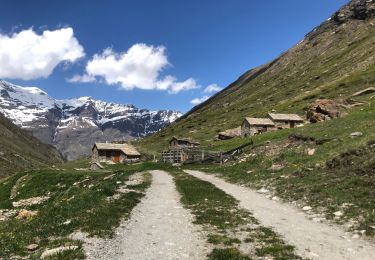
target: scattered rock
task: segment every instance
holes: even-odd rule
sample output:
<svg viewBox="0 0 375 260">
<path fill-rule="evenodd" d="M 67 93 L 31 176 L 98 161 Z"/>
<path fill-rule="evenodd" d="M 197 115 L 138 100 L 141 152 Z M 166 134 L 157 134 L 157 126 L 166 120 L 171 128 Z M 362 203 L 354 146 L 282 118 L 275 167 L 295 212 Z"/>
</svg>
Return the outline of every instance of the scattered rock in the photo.
<svg viewBox="0 0 375 260">
<path fill-rule="evenodd" d="M 316 150 L 315 148 L 308 148 L 307 150 L 307 154 L 311 156 L 315 154 Z"/>
<path fill-rule="evenodd" d="M 91 170 L 97 170 L 104 169 L 104 167 L 98 162 L 91 162 L 90 167 Z"/>
<path fill-rule="evenodd" d="M 18 202 L 12 202 L 13 207 L 25 207 L 33 205 L 38 205 L 48 200 L 50 198 L 47 196 L 38 196 L 40 197 L 35 197 L 27 199 L 16 201 Z"/>
<path fill-rule="evenodd" d="M 142 184 L 144 180 L 144 174 L 142 172 L 138 172 L 136 173 L 135 173 L 129 177 L 129 179 L 125 184 L 129 186 L 133 186 Z"/>
<path fill-rule="evenodd" d="M 269 190 L 263 187 L 256 192 L 261 193 L 268 193 L 269 191 Z"/>
<path fill-rule="evenodd" d="M 337 211 L 333 213 L 336 217 L 341 217 L 343 214 L 343 212 L 341 211 Z"/>
<path fill-rule="evenodd" d="M 62 253 L 63 252 L 69 250 L 74 250 L 78 249 L 78 246 L 61 246 L 53 249 L 49 249 L 43 252 L 41 256 L 41 259 L 44 259 L 51 256 Z"/>
<path fill-rule="evenodd" d="M 36 251 L 39 247 L 39 245 L 37 244 L 31 244 L 27 246 L 26 245 L 26 249 L 31 252 Z"/>
<path fill-rule="evenodd" d="M 73 221 L 70 220 L 68 220 L 63 223 L 64 225 L 68 225 Z"/>
<path fill-rule="evenodd" d="M 285 168 L 285 166 L 280 164 L 274 164 L 267 170 L 271 170 L 276 171 L 281 170 Z"/>
<path fill-rule="evenodd" d="M 22 219 L 27 219 L 32 218 L 32 217 L 37 215 L 37 211 L 31 211 L 23 209 L 24 210 L 22 210 L 18 213 L 17 218 Z"/>
<path fill-rule="evenodd" d="M 115 175 L 116 174 L 111 174 L 103 178 L 103 180 L 107 180 L 112 179 Z"/>
<path fill-rule="evenodd" d="M 352 95 L 353 97 L 369 94 L 375 92 L 375 87 L 371 87 L 364 89 L 360 91 L 356 92 L 353 94 Z"/>
<path fill-rule="evenodd" d="M 0 221 L 4 221 L 16 215 L 17 213 L 17 211 L 16 210 L 0 209 Z"/>
<path fill-rule="evenodd" d="M 354 132 L 349 135 L 352 137 L 359 137 L 363 135 L 363 133 L 361 132 Z"/>
<path fill-rule="evenodd" d="M 305 206 L 301 209 L 304 211 L 309 211 L 313 208 L 310 206 Z"/>
</svg>

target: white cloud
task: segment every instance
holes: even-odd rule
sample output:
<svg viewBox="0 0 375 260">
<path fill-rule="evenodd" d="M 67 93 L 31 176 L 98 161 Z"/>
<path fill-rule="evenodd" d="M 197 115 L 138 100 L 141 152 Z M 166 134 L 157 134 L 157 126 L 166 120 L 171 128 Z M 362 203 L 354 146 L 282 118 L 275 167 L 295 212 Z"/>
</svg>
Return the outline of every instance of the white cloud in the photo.
<svg viewBox="0 0 375 260">
<path fill-rule="evenodd" d="M 221 90 L 222 90 L 222 88 L 216 84 L 212 84 L 208 86 L 204 89 L 204 93 L 208 93 L 217 92 Z"/>
<path fill-rule="evenodd" d="M 96 81 L 96 78 L 95 77 L 90 75 L 85 74 L 83 75 L 75 75 L 71 78 L 67 79 L 68 82 L 73 83 L 80 82 L 87 83 Z"/>
<path fill-rule="evenodd" d="M 204 96 L 200 98 L 196 98 L 190 101 L 191 104 L 196 105 L 197 105 L 209 99 L 209 96 Z"/>
<path fill-rule="evenodd" d="M 85 55 L 83 47 L 79 44 L 78 40 L 74 37 L 74 33 L 72 28 L 64 28 L 52 31 L 46 30 L 40 35 L 39 35 L 31 29 L 26 30 L 10 35 L 6 35 L 0 34 L 0 78 L 7 78 L 29 80 L 39 78 L 45 78 L 49 76 L 57 65 L 62 62 L 74 62 Z"/>
<path fill-rule="evenodd" d="M 103 78 L 108 85 L 120 84 L 123 89 L 130 90 L 136 88 L 147 90 L 155 89 L 168 91 L 170 93 L 177 93 L 181 91 L 198 88 L 200 87 L 193 78 L 180 82 L 174 77 L 170 75 L 161 78 L 160 74 L 169 64 L 168 59 L 165 53 L 165 46 L 155 46 L 139 43 L 134 45 L 125 52 L 117 53 L 110 48 L 105 49 L 102 54 L 95 54 L 91 60 L 87 62 L 85 74 L 81 76 L 76 75 L 67 81 L 73 82 L 89 82 L 93 81 L 98 77 Z"/>
</svg>

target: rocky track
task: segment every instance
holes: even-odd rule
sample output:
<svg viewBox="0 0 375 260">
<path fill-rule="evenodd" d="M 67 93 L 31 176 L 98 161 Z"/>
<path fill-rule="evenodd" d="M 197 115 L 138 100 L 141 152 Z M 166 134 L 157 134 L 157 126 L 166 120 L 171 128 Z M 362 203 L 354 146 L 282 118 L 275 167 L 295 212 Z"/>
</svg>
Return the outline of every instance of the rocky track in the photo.
<svg viewBox="0 0 375 260">
<path fill-rule="evenodd" d="M 185 172 L 205 181 L 210 182 L 230 195 L 239 200 L 242 207 L 253 212 L 254 216 L 264 225 L 272 228 L 286 239 L 286 241 L 295 246 L 297 254 L 310 259 L 322 259 L 330 260 L 334 259 L 367 260 L 374 259 L 375 255 L 375 246 L 369 242 L 361 239 L 353 239 L 349 234 L 345 232 L 338 226 L 315 222 L 307 218 L 305 214 L 291 205 L 271 200 L 256 192 L 248 188 L 229 183 L 219 178 L 212 175 L 197 171 L 186 170 Z"/>
<path fill-rule="evenodd" d="M 172 177 L 167 172 L 155 170 L 151 172 L 153 179 L 152 185 L 147 191 L 145 198 L 134 208 L 129 221 L 125 222 L 116 230 L 116 236 L 112 239 L 105 240 L 94 238 L 85 239 L 85 249 L 88 259 L 132 259 L 136 260 L 143 259 L 204 259 L 209 251 L 204 234 L 200 231 L 196 225 L 192 224 L 193 217 L 188 210 L 184 209 L 180 203 L 180 197 L 175 187 Z"/>
</svg>

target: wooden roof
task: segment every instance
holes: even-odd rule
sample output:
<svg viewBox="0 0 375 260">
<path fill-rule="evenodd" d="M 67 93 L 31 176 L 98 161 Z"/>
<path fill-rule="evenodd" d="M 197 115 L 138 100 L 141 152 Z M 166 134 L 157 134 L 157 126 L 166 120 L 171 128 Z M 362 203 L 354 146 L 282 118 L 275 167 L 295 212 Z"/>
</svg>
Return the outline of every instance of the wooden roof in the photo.
<svg viewBox="0 0 375 260">
<path fill-rule="evenodd" d="M 274 126 L 275 124 L 268 118 L 254 118 L 246 117 L 245 119 L 250 125 L 261 126 Z"/>
<path fill-rule="evenodd" d="M 140 156 L 141 154 L 137 151 L 135 147 L 129 144 L 123 144 L 105 143 L 95 143 L 94 147 L 97 147 L 98 150 L 119 150 L 123 152 L 124 154 L 129 155 L 136 156 Z"/>
<path fill-rule="evenodd" d="M 291 121 L 302 122 L 304 121 L 299 115 L 295 114 L 283 114 L 273 113 L 269 113 L 268 116 L 274 121 Z"/>
</svg>

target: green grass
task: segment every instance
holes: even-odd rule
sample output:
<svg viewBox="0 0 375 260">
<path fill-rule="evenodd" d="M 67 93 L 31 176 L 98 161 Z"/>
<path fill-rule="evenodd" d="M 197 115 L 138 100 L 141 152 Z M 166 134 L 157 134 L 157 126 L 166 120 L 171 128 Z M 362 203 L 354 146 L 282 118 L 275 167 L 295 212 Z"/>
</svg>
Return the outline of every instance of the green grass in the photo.
<svg viewBox="0 0 375 260">
<path fill-rule="evenodd" d="M 224 249 L 216 248 L 208 255 L 208 259 L 213 260 L 251 260 L 251 258 L 242 254 L 237 248 L 226 248 Z"/>
<path fill-rule="evenodd" d="M 55 148 L 50 145 L 44 144 L 42 143 L 25 130 L 19 128 L 12 123 L 1 114 L 0 115 L 0 180 L 22 170 L 28 170 L 32 168 L 44 168 L 52 165 L 61 163 L 62 159 Z"/>
<path fill-rule="evenodd" d="M 375 105 L 373 101 L 365 106 L 351 111 L 349 115 L 343 118 L 336 119 L 322 123 L 306 125 L 305 127 L 267 133 L 252 138 L 256 146 L 244 149 L 244 154 L 253 154 L 241 163 L 231 163 L 220 166 L 210 165 L 195 166 L 191 165 L 185 167 L 200 169 L 205 171 L 218 173 L 231 182 L 244 184 L 257 189 L 265 186 L 276 195 L 287 201 L 296 201 L 302 205 L 310 205 L 319 213 L 324 214 L 327 218 L 334 219 L 333 213 L 339 210 L 343 212 L 344 216 L 334 221 L 341 223 L 357 221 L 351 230 L 366 230 L 366 235 L 375 236 L 375 230 L 371 227 L 375 225 L 375 199 L 374 188 L 375 182 L 374 165 L 375 151 L 370 145 L 375 139 Z M 295 142 L 288 140 L 288 136 L 293 133 L 311 137 L 318 139 L 328 139 L 329 141 L 320 145 L 310 142 L 299 141 Z M 229 146 L 247 142 L 246 140 L 238 139 L 226 141 L 225 145 Z M 273 171 L 269 169 L 272 164 L 281 164 L 286 167 L 279 171 Z M 363 136 L 352 138 L 350 134 L 357 131 L 362 132 Z M 314 155 L 309 155 L 305 152 L 309 148 L 317 149 Z M 334 165 L 329 168 L 325 165 Z M 344 206 L 348 204 L 352 206 Z"/>
<path fill-rule="evenodd" d="M 173 174 L 177 189 L 181 195 L 181 201 L 185 207 L 191 210 L 195 218 L 194 223 L 202 226 L 208 234 L 207 241 L 214 245 L 214 249 L 208 256 L 209 259 L 251 259 L 251 257 L 267 256 L 271 256 L 275 259 L 301 259 L 294 254 L 294 247 L 287 244 L 272 230 L 260 225 L 257 219 L 254 218 L 250 212 L 239 207 L 239 202 L 234 198 L 210 183 L 186 174 L 179 170 L 173 169 L 169 169 Z M 243 243 L 252 243 L 255 250 L 248 252 L 241 252 L 237 247 Z"/>
<path fill-rule="evenodd" d="M 130 187 L 136 191 L 123 194 L 116 200 L 107 198 L 113 195 L 118 187 L 124 184 L 133 173 L 146 170 L 152 166 L 148 164 L 140 164 L 135 166 L 117 166 L 115 170 L 108 172 L 93 172 L 77 171 L 69 169 L 65 170 L 51 170 L 51 169 L 31 171 L 17 174 L 0 183 L 0 209 L 14 209 L 11 202 L 38 196 L 50 196 L 49 200 L 41 204 L 24 207 L 29 210 L 35 210 L 39 213 L 34 217 L 24 220 L 13 217 L 0 223 L 0 258 L 8 258 L 15 255 L 38 258 L 45 248 L 71 243 L 79 246 L 79 250 L 64 253 L 59 259 L 83 258 L 83 254 L 80 242 L 67 239 L 68 235 L 77 230 L 101 237 L 111 237 L 123 218 L 127 219 L 131 211 L 144 195 L 143 191 L 151 184 L 151 176 L 146 172 L 143 184 Z M 12 188 L 19 178 L 27 174 L 18 185 L 17 194 L 13 200 L 9 198 Z M 24 247 L 35 242 L 41 248 L 35 253 L 30 255 Z M 115 175 L 109 179 L 103 179 L 111 174 Z"/>
</svg>

